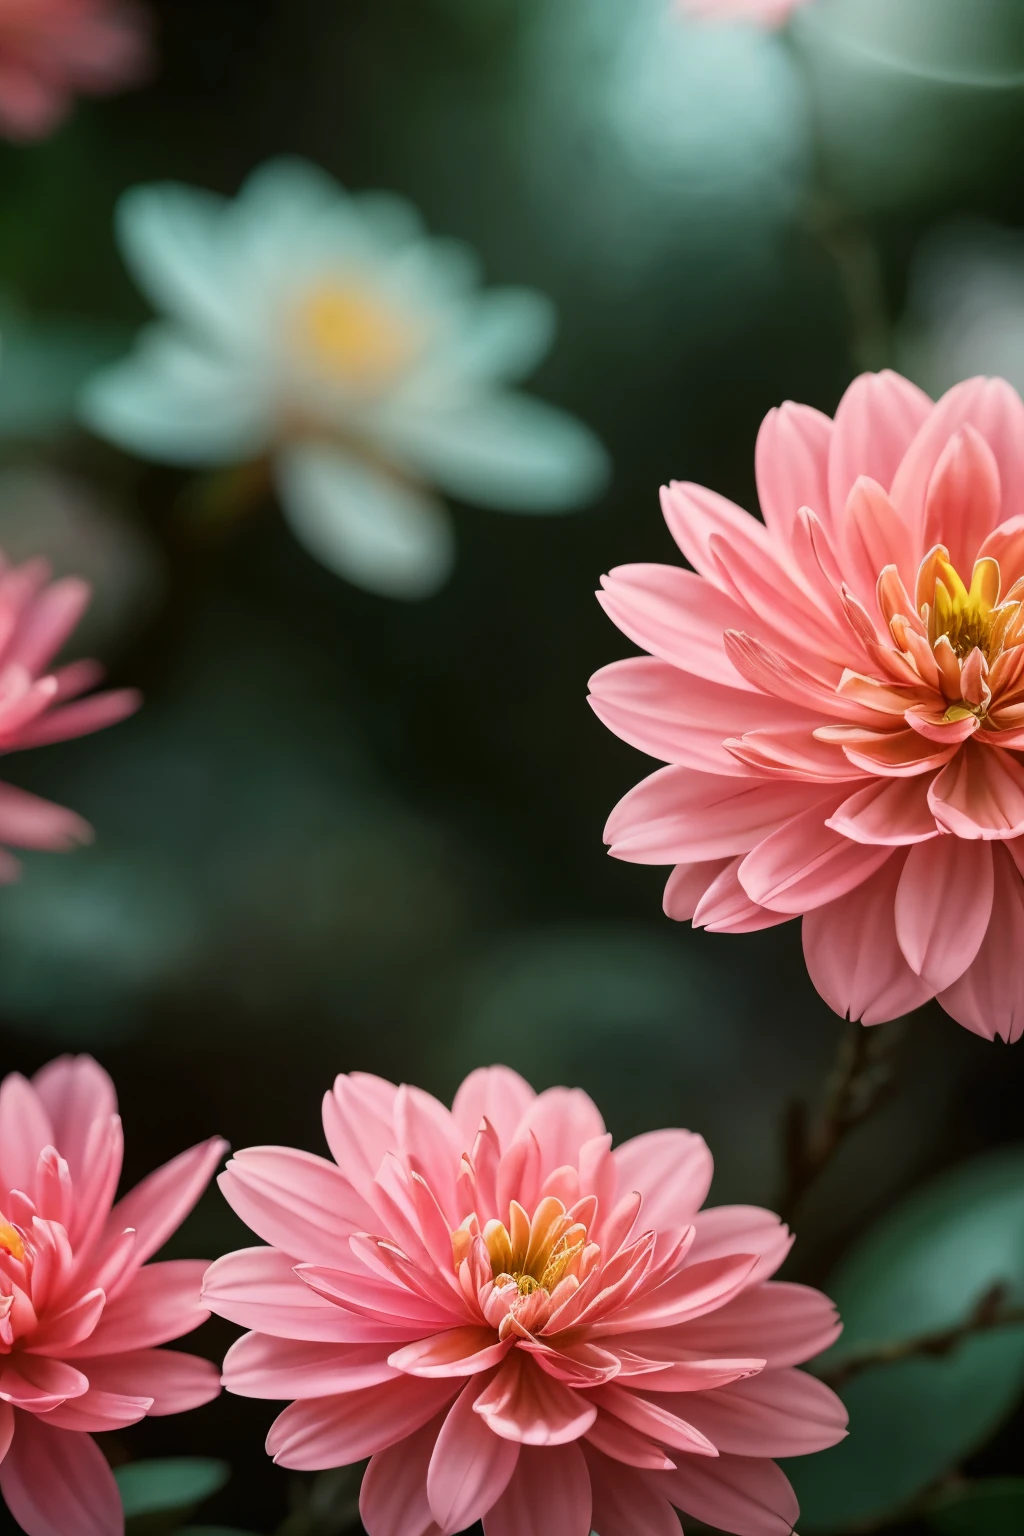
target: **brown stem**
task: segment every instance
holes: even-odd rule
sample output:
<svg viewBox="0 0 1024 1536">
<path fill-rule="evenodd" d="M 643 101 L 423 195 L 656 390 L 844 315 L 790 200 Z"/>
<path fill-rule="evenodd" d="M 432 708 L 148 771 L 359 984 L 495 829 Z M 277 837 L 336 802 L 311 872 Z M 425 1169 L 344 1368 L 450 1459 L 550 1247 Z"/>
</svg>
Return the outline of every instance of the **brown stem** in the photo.
<svg viewBox="0 0 1024 1536">
<path fill-rule="evenodd" d="M 907 1339 L 894 1341 L 851 1356 L 821 1378 L 838 1391 L 853 1377 L 874 1366 L 888 1365 L 915 1358 L 940 1357 L 949 1353 L 968 1337 L 1000 1328 L 1024 1324 L 1024 1307 L 1006 1305 L 1007 1285 L 1000 1281 L 983 1295 L 968 1317 L 958 1324 L 924 1333 Z"/>
</svg>

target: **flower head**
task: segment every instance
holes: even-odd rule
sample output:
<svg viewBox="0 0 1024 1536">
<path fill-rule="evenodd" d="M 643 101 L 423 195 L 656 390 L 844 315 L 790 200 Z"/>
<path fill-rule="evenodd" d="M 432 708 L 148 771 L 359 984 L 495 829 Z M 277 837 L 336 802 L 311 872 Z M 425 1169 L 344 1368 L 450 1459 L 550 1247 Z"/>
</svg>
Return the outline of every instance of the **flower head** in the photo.
<svg viewBox="0 0 1024 1536">
<path fill-rule="evenodd" d="M 215 1312 L 253 1330 L 231 1347 L 223 1371 L 227 1389 L 247 1396 L 295 1399 L 274 1422 L 266 1447 L 280 1464 L 299 1469 L 328 1468 L 372 1457 L 362 1485 L 361 1514 L 369 1536 L 460 1531 L 482 1517 L 486 1536 L 583 1536 L 671 1528 L 673 1506 L 740 1536 L 789 1536 L 798 1509 L 787 1480 L 770 1457 L 813 1451 L 843 1436 L 846 1413 L 827 1387 L 792 1367 L 827 1346 L 839 1331 L 833 1307 L 816 1291 L 769 1280 L 791 1247 L 788 1233 L 772 1213 L 742 1206 L 699 1211 L 711 1179 L 711 1157 L 701 1137 L 674 1129 L 640 1136 L 613 1151 L 600 1114 L 585 1093 L 557 1088 L 538 1095 L 514 1072 L 496 1067 L 475 1072 L 460 1086 L 451 1111 L 423 1091 L 360 1074 L 339 1077 L 324 1102 L 324 1129 L 336 1163 L 288 1148 L 254 1148 L 236 1155 L 220 1182 L 233 1209 L 269 1244 L 227 1256 L 210 1267 L 203 1297 Z"/>
<path fill-rule="evenodd" d="M 102 668 L 94 661 L 79 661 L 50 670 L 54 659 L 74 629 L 90 598 L 89 585 L 75 577 L 49 582 L 49 569 L 45 561 L 35 560 L 12 567 L 0 551 L 0 752 L 7 753 L 85 735 L 117 722 L 137 710 L 141 699 L 135 690 L 119 689 L 82 697 L 102 676 Z M 92 837 L 90 826 L 72 812 L 12 786 L 0 782 L 0 841 L 20 847 L 65 850 Z M 0 884 L 18 878 L 19 861 L 0 847 Z"/>
<path fill-rule="evenodd" d="M 415 211 L 404 200 L 381 194 L 349 195 L 323 173 L 298 161 L 278 161 L 254 173 L 233 203 L 181 186 L 150 186 L 128 193 L 119 211 L 121 245 L 134 275 L 166 319 L 144 332 L 133 357 L 94 378 L 84 397 L 84 417 L 99 433 L 142 455 L 189 464 L 225 465 L 269 456 L 283 509 L 297 538 L 324 564 L 362 586 L 394 596 L 419 597 L 440 586 L 452 566 L 453 544 L 450 516 L 427 486 L 485 505 L 530 512 L 567 510 L 594 495 L 606 473 L 603 449 L 574 419 L 507 386 L 532 370 L 550 346 L 554 319 L 546 298 L 526 289 L 479 291 L 476 261 L 464 247 L 427 236 Z"/>
<path fill-rule="evenodd" d="M 151 1174 L 114 1205 L 124 1146 L 113 1084 L 91 1057 L 63 1057 L 43 1068 L 31 1081 L 12 1073 L 0 1084 L 0 1489 L 11 1513 L 28 1536 L 121 1536 L 123 1517 L 117 1485 L 90 1432 L 123 1428 L 150 1414 L 171 1414 L 201 1405 L 218 1394 L 216 1369 L 195 1356 L 156 1348 L 193 1330 L 209 1316 L 199 1300 L 203 1261 L 147 1263 L 196 1203 L 226 1147 L 217 1137 L 193 1148 Z"/>
<path fill-rule="evenodd" d="M 949 1014 L 978 1034 L 1014 1040 L 1024 1028 L 1024 976 L 1018 960 L 1024 929 L 1024 402 L 1001 380 L 975 379 L 955 387 L 936 404 L 905 379 L 887 373 L 859 378 L 846 393 L 833 421 L 809 408 L 788 403 L 765 419 L 755 458 L 763 523 L 701 486 L 674 484 L 663 492 L 665 519 L 694 572 L 655 565 L 623 566 L 604 579 L 600 600 L 618 627 L 652 654 L 608 666 L 591 680 L 593 708 L 617 734 L 667 763 L 620 801 L 605 830 L 613 855 L 636 862 L 676 864 L 664 895 L 667 914 L 719 931 L 748 932 L 803 914 L 804 951 L 815 986 L 837 1012 L 872 1023 L 896 1017 L 935 995 Z"/>
<path fill-rule="evenodd" d="M 36 139 L 50 133 L 67 114 L 77 93 L 107 93 L 138 82 L 148 62 L 146 17 L 131 0 L 0 0 L 0 133 L 14 139 Z"/>
</svg>

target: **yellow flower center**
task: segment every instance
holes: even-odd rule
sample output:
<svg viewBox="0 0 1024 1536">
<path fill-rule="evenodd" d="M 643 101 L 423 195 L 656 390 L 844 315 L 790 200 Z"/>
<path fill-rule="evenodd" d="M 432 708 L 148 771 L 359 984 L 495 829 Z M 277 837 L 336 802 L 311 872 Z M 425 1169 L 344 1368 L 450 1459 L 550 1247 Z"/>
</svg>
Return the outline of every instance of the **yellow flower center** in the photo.
<svg viewBox="0 0 1024 1536">
<path fill-rule="evenodd" d="M 962 660 L 978 647 L 991 661 L 1002 635 L 997 638 L 1000 586 L 1000 567 L 993 558 L 980 559 L 974 565 L 970 588 L 966 586 L 943 549 L 937 549 L 931 561 L 925 561 L 935 575 L 931 601 L 922 604 L 921 612 L 928 625 L 929 640 L 933 646 L 940 636 L 945 635 L 957 656 Z"/>
<path fill-rule="evenodd" d="M 25 1256 L 24 1242 L 16 1229 L 0 1217 L 0 1250 L 5 1251 L 18 1261 L 22 1261 Z"/>
<path fill-rule="evenodd" d="M 532 1220 L 517 1201 L 511 1201 L 508 1226 L 497 1220 L 488 1221 L 482 1234 L 491 1259 L 493 1277 L 498 1285 L 515 1284 L 523 1297 L 540 1289 L 550 1294 L 567 1274 L 571 1273 L 586 1244 L 586 1227 L 567 1216 L 565 1206 L 556 1197 L 547 1197 L 540 1202 Z"/>
<path fill-rule="evenodd" d="M 390 384 L 405 368 L 419 349 L 420 337 L 407 318 L 395 312 L 365 287 L 325 279 L 309 289 L 299 304 L 296 320 L 298 341 L 304 353 L 311 356 L 320 369 L 334 379 L 356 389 L 372 391 Z"/>
</svg>

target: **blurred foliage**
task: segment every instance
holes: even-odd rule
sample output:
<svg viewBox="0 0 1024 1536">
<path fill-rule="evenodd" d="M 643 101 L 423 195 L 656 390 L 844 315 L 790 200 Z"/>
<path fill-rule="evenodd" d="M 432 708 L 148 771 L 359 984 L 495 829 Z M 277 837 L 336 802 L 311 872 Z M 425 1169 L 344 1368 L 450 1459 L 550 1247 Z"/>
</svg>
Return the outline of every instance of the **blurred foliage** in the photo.
<svg viewBox="0 0 1024 1536">
<path fill-rule="evenodd" d="M 180 1520 L 227 1484 L 231 1469 L 222 1461 L 206 1458 L 178 1458 L 172 1459 L 138 1461 L 116 1469 L 115 1475 L 121 1495 L 129 1536 L 168 1536 L 178 1527 Z"/>
<path fill-rule="evenodd" d="M 935 1502 L 928 1511 L 929 1524 L 944 1536 L 1017 1536 L 1024 1527 L 1024 1479 L 991 1479 L 955 1488 Z"/>
</svg>

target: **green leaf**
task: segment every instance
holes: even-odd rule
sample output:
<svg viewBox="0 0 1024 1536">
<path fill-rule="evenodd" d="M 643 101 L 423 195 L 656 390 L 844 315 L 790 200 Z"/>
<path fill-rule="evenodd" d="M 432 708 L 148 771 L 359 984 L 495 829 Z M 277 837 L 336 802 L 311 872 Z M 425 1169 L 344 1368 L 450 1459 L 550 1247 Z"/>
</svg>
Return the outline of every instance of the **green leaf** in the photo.
<svg viewBox="0 0 1024 1536">
<path fill-rule="evenodd" d="M 179 1458 L 135 1462 L 116 1469 L 115 1476 L 120 1490 L 126 1518 L 166 1511 L 184 1510 L 194 1506 L 212 1495 L 225 1485 L 230 1475 L 230 1467 L 223 1461 L 205 1458 Z"/>
<path fill-rule="evenodd" d="M 850 1413 L 850 1438 L 829 1451 L 791 1462 L 787 1468 L 801 1503 L 801 1531 L 808 1535 L 876 1521 L 904 1507 L 988 1439 L 1011 1409 L 1024 1384 L 1024 1325 L 974 1335 L 950 1352 L 863 1370 L 841 1392 Z M 1017 1149 L 981 1157 L 941 1176 L 888 1214 L 850 1253 L 827 1286 L 845 1320 L 843 1337 L 817 1364 L 823 1373 L 853 1357 L 897 1342 L 948 1329 L 965 1321 L 994 1286 L 1005 1284 L 1007 1304 L 1017 1306 L 1024 1298 L 1024 1153 Z"/>
<path fill-rule="evenodd" d="M 944 1536 L 1019 1536 L 1024 1529 L 1024 1479 L 1007 1478 L 986 1480 L 967 1484 L 944 1496 L 929 1509 L 927 1518 L 930 1525 Z"/>
</svg>

